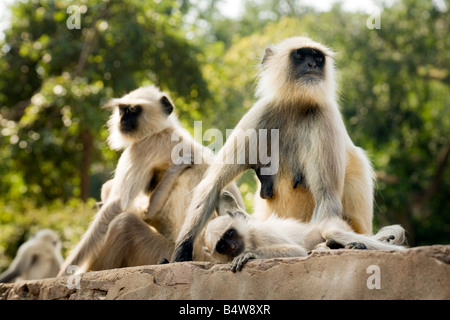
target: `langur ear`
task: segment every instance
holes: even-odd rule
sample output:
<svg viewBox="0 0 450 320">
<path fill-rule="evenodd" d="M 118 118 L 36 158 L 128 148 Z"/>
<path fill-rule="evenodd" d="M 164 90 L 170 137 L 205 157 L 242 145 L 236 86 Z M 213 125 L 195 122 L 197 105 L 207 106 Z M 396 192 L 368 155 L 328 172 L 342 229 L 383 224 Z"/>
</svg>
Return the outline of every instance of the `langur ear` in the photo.
<svg viewBox="0 0 450 320">
<path fill-rule="evenodd" d="M 248 215 L 245 211 L 245 210 L 240 207 L 239 206 L 236 200 L 232 194 L 228 191 L 225 191 L 221 192 L 219 201 L 218 205 L 216 209 L 219 215 L 219 216 L 228 215 L 233 218 L 238 217 L 242 218 L 247 219 Z"/>
<path fill-rule="evenodd" d="M 261 61 L 261 64 L 264 65 L 274 54 L 273 50 L 269 47 L 266 47 L 264 55 Z"/>
<path fill-rule="evenodd" d="M 235 210 L 239 210 L 239 207 L 233 195 L 228 191 L 222 191 L 220 195 L 217 207 L 216 209 L 219 215 L 220 216 L 225 215 L 230 213 L 228 212 L 234 212 Z"/>
<path fill-rule="evenodd" d="M 113 109 L 117 106 L 118 102 L 118 99 L 112 99 L 107 102 L 107 103 L 102 106 L 103 109 Z"/>
<path fill-rule="evenodd" d="M 249 216 L 246 212 L 239 210 L 231 211 L 227 210 L 227 213 L 230 217 L 235 218 L 239 218 L 245 220 L 247 220 Z"/>
<path fill-rule="evenodd" d="M 160 100 L 162 107 L 163 111 L 168 115 L 170 115 L 172 112 L 174 108 L 173 105 L 167 96 L 163 95 Z"/>
</svg>

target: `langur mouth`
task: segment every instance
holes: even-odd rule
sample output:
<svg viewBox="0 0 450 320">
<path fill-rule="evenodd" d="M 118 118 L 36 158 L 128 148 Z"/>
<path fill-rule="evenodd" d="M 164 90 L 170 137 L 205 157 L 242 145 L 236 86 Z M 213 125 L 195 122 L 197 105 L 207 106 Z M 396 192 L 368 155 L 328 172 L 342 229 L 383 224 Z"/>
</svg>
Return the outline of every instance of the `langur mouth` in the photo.
<svg viewBox="0 0 450 320">
<path fill-rule="evenodd" d="M 301 75 L 301 77 L 308 76 L 320 77 L 320 78 L 322 77 L 322 73 L 317 72 L 313 71 L 309 71 Z"/>
<path fill-rule="evenodd" d="M 120 125 L 120 132 L 123 134 L 131 134 L 135 132 L 136 130 L 136 126 L 134 126 L 122 125 L 124 124 Z"/>
<path fill-rule="evenodd" d="M 315 83 L 321 81 L 323 78 L 323 74 L 319 72 L 313 71 L 308 71 L 306 72 L 297 74 L 296 79 L 302 83 Z"/>
</svg>

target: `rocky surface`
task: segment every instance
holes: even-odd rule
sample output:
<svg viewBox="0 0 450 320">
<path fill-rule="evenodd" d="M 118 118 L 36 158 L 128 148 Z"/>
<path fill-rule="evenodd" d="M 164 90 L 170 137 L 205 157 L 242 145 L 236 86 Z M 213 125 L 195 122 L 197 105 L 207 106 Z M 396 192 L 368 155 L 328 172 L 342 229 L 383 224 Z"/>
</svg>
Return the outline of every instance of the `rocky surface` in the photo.
<svg viewBox="0 0 450 320">
<path fill-rule="evenodd" d="M 216 300 L 257 299 L 283 300 L 306 299 L 450 299 L 450 245 L 434 245 L 411 248 L 404 251 L 335 250 L 324 252 L 315 252 L 304 258 L 282 258 L 263 260 L 251 260 L 240 272 L 232 273 L 229 265 L 200 262 L 188 262 L 172 264 L 146 266 L 91 272 L 76 276 L 29 281 L 22 281 L 12 284 L 0 284 L 0 299 L 16 300 L 20 299 L 33 300 L 82 300 L 127 299 L 139 300 L 150 299 L 193 299 L 197 300 L 212 299 Z"/>
</svg>

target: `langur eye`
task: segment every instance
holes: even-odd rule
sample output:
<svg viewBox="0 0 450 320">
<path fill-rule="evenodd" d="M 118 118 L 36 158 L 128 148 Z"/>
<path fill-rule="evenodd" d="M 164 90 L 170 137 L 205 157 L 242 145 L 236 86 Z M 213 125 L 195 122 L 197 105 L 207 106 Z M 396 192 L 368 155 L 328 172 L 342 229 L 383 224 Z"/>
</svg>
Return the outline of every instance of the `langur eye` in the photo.
<svg viewBox="0 0 450 320">
<path fill-rule="evenodd" d="M 135 113 L 140 112 L 138 111 L 142 108 L 141 107 L 140 105 L 135 105 L 137 106 L 130 106 L 129 111 L 131 113 Z"/>
<path fill-rule="evenodd" d="M 316 62 L 322 63 L 324 61 L 324 57 L 321 55 L 315 55 L 314 58 Z"/>
<path fill-rule="evenodd" d="M 233 229 L 229 229 L 225 234 L 224 236 L 227 238 L 232 238 L 236 233 L 237 232 Z"/>
<path fill-rule="evenodd" d="M 293 55 L 294 59 L 299 60 L 305 59 L 304 58 L 304 56 L 301 50 L 302 49 L 299 49 L 295 50 Z"/>
<path fill-rule="evenodd" d="M 126 111 L 129 106 L 127 105 L 119 105 L 119 110 L 121 114 L 125 112 L 126 112 Z"/>
<path fill-rule="evenodd" d="M 218 242 L 216 246 L 215 250 L 220 254 L 224 253 L 226 248 L 226 244 L 225 241 L 222 240 Z"/>
</svg>

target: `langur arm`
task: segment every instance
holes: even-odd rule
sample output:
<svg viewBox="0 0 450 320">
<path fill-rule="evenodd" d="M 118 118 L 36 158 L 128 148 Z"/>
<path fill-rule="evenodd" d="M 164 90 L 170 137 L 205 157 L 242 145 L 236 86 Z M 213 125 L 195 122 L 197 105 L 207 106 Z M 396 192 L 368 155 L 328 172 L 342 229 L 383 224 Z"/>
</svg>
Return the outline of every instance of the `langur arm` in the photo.
<svg viewBox="0 0 450 320">
<path fill-rule="evenodd" d="M 245 169 L 240 166 L 223 164 L 225 165 L 214 165 L 209 168 L 204 178 L 194 190 L 193 199 L 188 210 L 188 213 L 176 243 L 175 249 L 171 261 L 171 262 L 192 261 L 193 243 L 197 235 L 204 226 L 209 218 L 216 208 L 220 193 L 224 187 L 242 171 Z"/>
<path fill-rule="evenodd" d="M 307 188 L 306 183 L 306 181 L 304 175 L 300 172 L 299 172 L 294 175 L 293 184 L 293 188 L 296 189 L 298 185 L 306 189 Z"/>
<path fill-rule="evenodd" d="M 133 202 L 139 194 L 141 192 L 145 190 L 149 182 L 153 177 L 153 170 L 149 170 L 147 171 L 141 167 L 137 164 L 133 164 L 133 166 L 126 172 L 120 172 L 120 175 L 114 178 L 115 182 L 115 185 L 118 184 L 118 194 L 121 200 L 120 201 L 122 212 L 132 209 Z"/>
<path fill-rule="evenodd" d="M 8 269 L 0 275 L 0 283 L 4 283 L 13 282 L 15 278 L 19 277 L 26 270 L 31 266 L 33 259 L 32 251 L 31 253 L 28 247 L 26 250 L 21 250 L 19 249 L 15 258 Z"/>
<path fill-rule="evenodd" d="M 154 190 L 150 199 L 150 203 L 148 208 L 144 215 L 144 222 L 151 218 L 158 214 L 166 202 L 172 189 L 173 189 L 178 178 L 186 169 L 191 167 L 193 165 L 190 163 L 182 163 L 180 164 L 171 166 L 164 175 L 163 177 Z"/>
<path fill-rule="evenodd" d="M 324 114 L 322 118 L 317 120 L 314 125 L 318 130 L 312 136 L 313 145 L 311 148 L 311 159 L 305 163 L 303 174 L 308 185 L 308 189 L 312 194 L 316 203 L 315 209 L 313 213 L 312 221 L 320 221 L 330 217 L 342 217 L 343 213 L 342 202 L 342 198 L 344 187 L 347 157 L 347 151 L 345 139 L 346 134 L 344 125 L 338 112 L 330 112 Z"/>
<path fill-rule="evenodd" d="M 115 173 L 113 184 L 108 196 L 109 202 L 112 199 L 120 198 L 121 212 L 129 210 L 132 206 L 135 199 L 139 194 L 139 193 L 144 191 L 153 177 L 154 171 L 155 168 L 150 164 L 140 159 L 139 155 L 135 155 L 133 150 L 127 149 L 122 154 L 119 160 Z"/>
<path fill-rule="evenodd" d="M 114 179 L 110 179 L 103 184 L 101 188 L 101 201 L 97 203 L 98 208 L 101 208 L 102 205 L 106 203 L 109 196 L 114 183 Z"/>
<path fill-rule="evenodd" d="M 210 166 L 205 174 L 205 177 L 194 190 L 193 199 L 188 210 L 188 213 L 176 243 L 175 249 L 172 257 L 171 262 L 192 261 L 193 243 L 197 235 L 202 229 L 217 206 L 220 193 L 233 179 L 247 168 L 247 165 L 214 164 Z"/>
<path fill-rule="evenodd" d="M 313 172 L 314 177 L 310 179 L 306 176 L 308 183 L 308 189 L 313 195 L 316 204 L 311 221 L 318 222 L 331 217 L 342 217 L 343 211 L 341 198 L 344 184 L 344 176 L 345 170 L 341 156 L 332 154 L 333 152 L 324 153 L 320 157 L 324 159 L 323 163 L 317 162 L 308 165 L 309 172 Z"/>
<path fill-rule="evenodd" d="M 263 199 L 268 199 L 273 197 L 274 193 L 273 194 L 274 182 L 275 178 L 274 175 L 262 175 L 261 172 L 261 168 L 259 167 L 254 170 L 261 184 L 260 191 L 260 197 Z"/>
<path fill-rule="evenodd" d="M 0 275 L 0 283 L 7 283 L 11 282 L 21 274 L 18 269 L 8 269 Z"/>
<path fill-rule="evenodd" d="M 240 271 L 245 263 L 252 259 L 266 259 L 280 257 L 298 257 L 307 256 L 307 252 L 305 248 L 299 245 L 278 245 L 274 246 L 271 246 L 251 251 L 247 251 L 236 257 L 234 259 L 232 262 L 232 266 L 231 271 L 233 272 Z"/>
<path fill-rule="evenodd" d="M 254 127 L 246 114 L 215 158 L 214 162 L 208 169 L 203 179 L 200 183 L 194 190 L 193 198 L 189 208 L 186 220 L 184 223 L 176 243 L 174 252 L 172 256 L 171 262 L 192 261 L 193 242 L 198 235 L 217 206 L 219 196 L 221 191 L 241 173 L 252 166 L 248 162 L 249 157 L 248 152 L 249 148 L 247 139 L 242 140 L 238 138 L 238 134 L 243 130 Z M 239 163 L 238 158 L 242 159 L 243 153 L 246 160 L 244 163 Z M 228 163 L 231 159 L 232 163 Z"/>
</svg>

